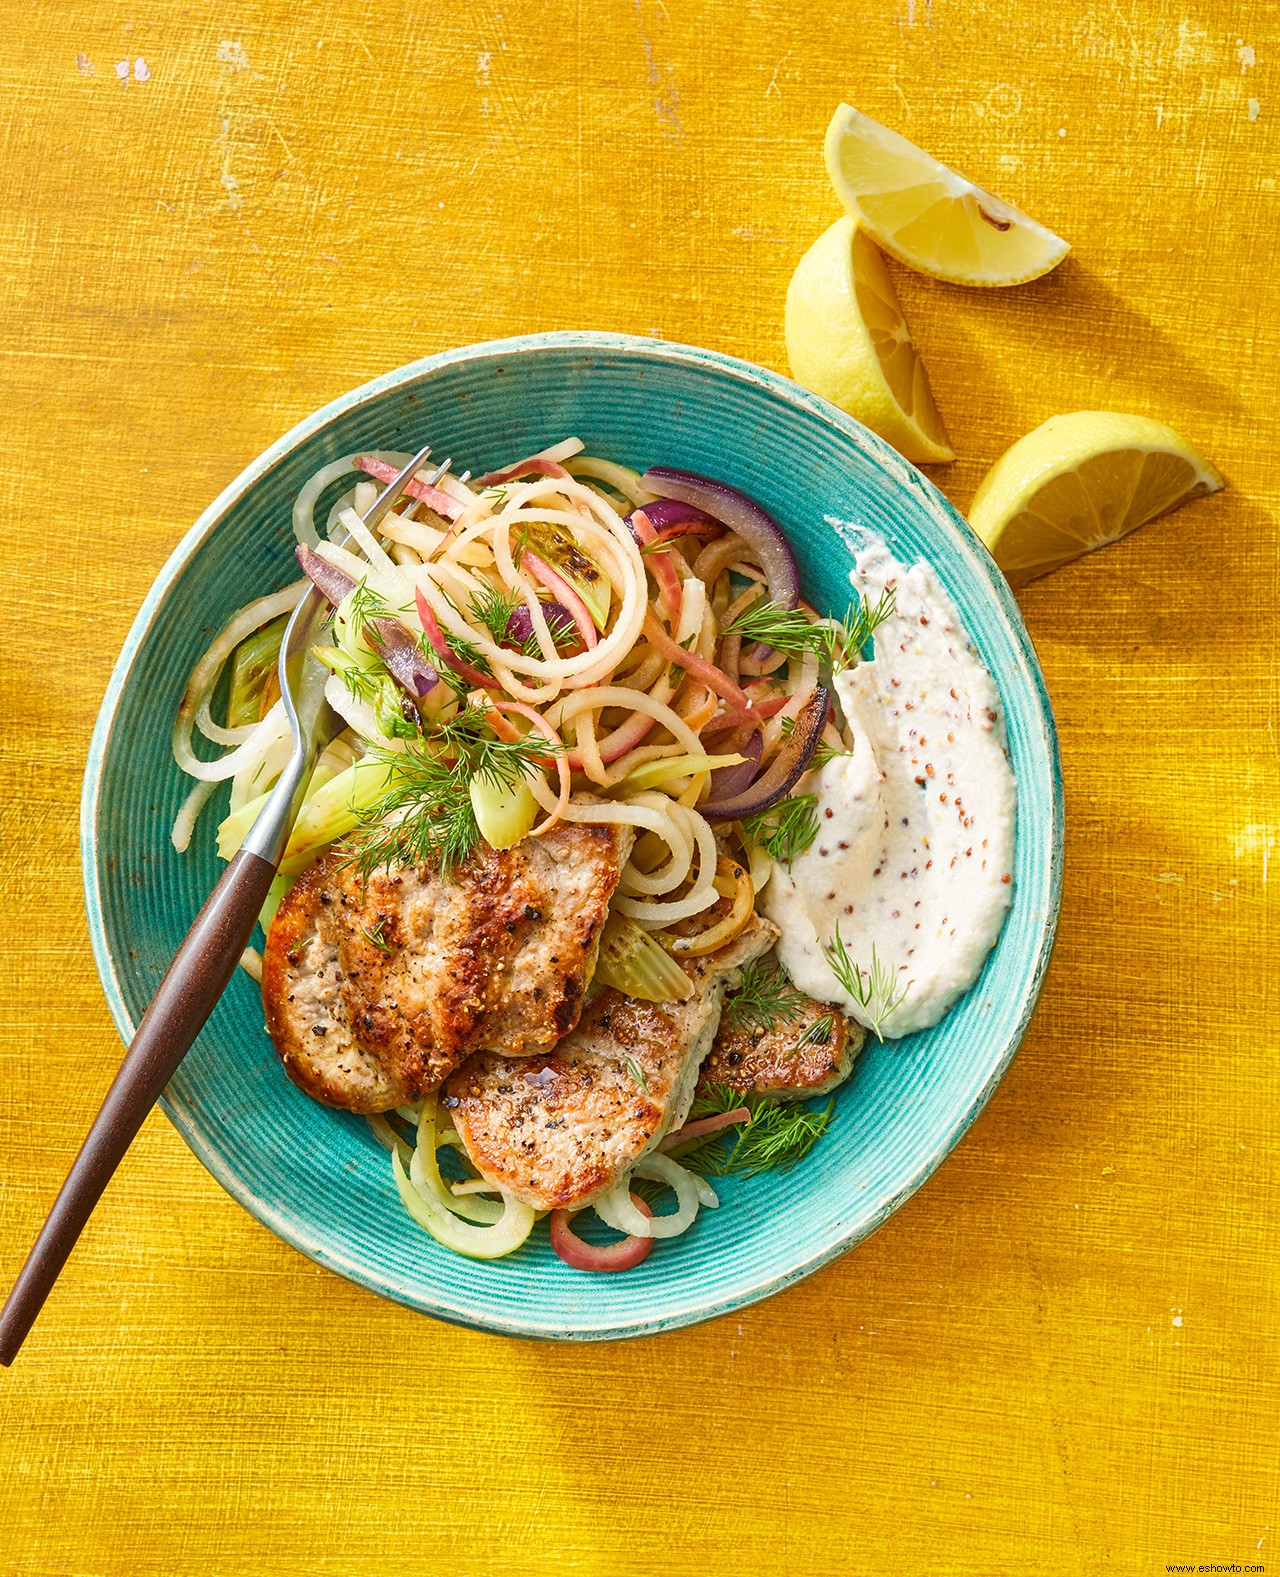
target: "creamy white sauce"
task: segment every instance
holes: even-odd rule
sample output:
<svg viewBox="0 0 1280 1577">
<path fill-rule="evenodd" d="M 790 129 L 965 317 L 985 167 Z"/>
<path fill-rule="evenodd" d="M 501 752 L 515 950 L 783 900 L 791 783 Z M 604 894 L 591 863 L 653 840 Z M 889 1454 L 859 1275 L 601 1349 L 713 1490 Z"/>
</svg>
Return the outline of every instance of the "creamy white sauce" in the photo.
<svg viewBox="0 0 1280 1577">
<path fill-rule="evenodd" d="M 782 928 L 778 956 L 796 985 L 816 998 L 839 1003 L 858 1021 L 873 1028 L 875 1002 L 865 1008 L 841 987 L 823 950 L 838 928 L 848 955 L 868 980 L 873 954 L 904 997 L 879 1025 L 887 1039 L 933 1025 L 974 982 L 1000 930 L 1011 899 L 1016 793 L 994 681 L 972 650 L 955 611 L 928 565 L 902 566 L 881 543 L 860 550 L 850 581 L 874 605 L 887 587 L 896 590 L 895 610 L 874 637 L 874 657 L 836 678 L 850 754 L 835 757 L 800 787 L 818 795 L 818 837 L 789 867 L 776 864 L 761 901 L 766 914 Z"/>
</svg>

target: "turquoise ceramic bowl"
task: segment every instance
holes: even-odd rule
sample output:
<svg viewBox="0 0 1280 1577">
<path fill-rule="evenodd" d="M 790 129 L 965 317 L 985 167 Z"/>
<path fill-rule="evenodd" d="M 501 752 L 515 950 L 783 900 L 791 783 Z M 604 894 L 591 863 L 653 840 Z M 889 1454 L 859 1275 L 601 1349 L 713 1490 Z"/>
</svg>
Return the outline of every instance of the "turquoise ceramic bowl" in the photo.
<svg viewBox="0 0 1280 1577">
<path fill-rule="evenodd" d="M 212 813 L 183 857 L 169 843 L 171 825 L 189 785 L 170 757 L 170 725 L 190 668 L 235 607 L 294 578 L 290 506 L 302 483 L 322 464 L 360 447 L 414 450 L 425 440 L 478 472 L 575 433 L 590 451 L 638 466 L 660 461 L 725 478 L 762 502 L 789 532 L 811 601 L 832 612 L 847 605 L 851 548 L 864 528 L 884 535 L 899 558 L 933 564 L 1000 689 L 1020 798 L 1013 907 L 979 982 L 935 1030 L 865 1051 L 840 1096 L 832 1130 L 797 1172 L 722 1184 L 722 1205 L 626 1275 L 592 1276 L 571 1271 L 552 1254 L 542 1227 L 517 1255 L 485 1265 L 451 1255 L 420 1231 L 400 1208 L 385 1156 L 361 1120 L 320 1108 L 288 1083 L 266 1036 L 256 986 L 240 971 L 168 1089 L 163 1108 L 201 1161 L 251 1214 L 310 1258 L 379 1294 L 447 1320 L 529 1338 L 610 1339 L 671 1330 L 746 1306 L 813 1272 L 879 1227 L 939 1166 L 989 1097 L 1014 1055 L 1037 999 L 1051 950 L 1060 892 L 1064 808 L 1053 718 L 1037 659 L 1009 589 L 964 521 L 924 476 L 856 422 L 779 376 L 707 351 L 624 336 L 562 333 L 526 337 L 448 352 L 394 371 L 331 403 L 274 445 L 207 509 L 170 558 L 138 615 L 113 674 L 90 749 L 83 806 L 83 873 L 94 954 L 116 1023 L 127 1040 L 218 871 Z"/>
</svg>

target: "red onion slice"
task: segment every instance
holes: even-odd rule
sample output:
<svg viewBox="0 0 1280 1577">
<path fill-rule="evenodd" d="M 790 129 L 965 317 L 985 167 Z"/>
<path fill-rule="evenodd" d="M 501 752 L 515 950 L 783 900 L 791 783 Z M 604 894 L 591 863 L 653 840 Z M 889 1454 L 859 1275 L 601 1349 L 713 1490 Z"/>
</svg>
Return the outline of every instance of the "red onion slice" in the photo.
<svg viewBox="0 0 1280 1577">
<path fill-rule="evenodd" d="M 575 1212 L 562 1209 L 552 1212 L 549 1229 L 552 1249 L 563 1261 L 574 1269 L 597 1272 L 615 1272 L 629 1269 L 643 1261 L 652 1250 L 655 1238 L 628 1236 L 605 1246 L 589 1244 L 577 1236 L 570 1226 Z M 629 1197 L 643 1215 L 652 1217 L 652 1210 L 634 1192 Z"/>
<path fill-rule="evenodd" d="M 306 545 L 300 544 L 295 548 L 295 556 L 302 570 L 332 605 L 336 607 L 355 587 L 356 582 L 343 571 L 337 568 Z"/>
<path fill-rule="evenodd" d="M 708 477 L 666 466 L 654 466 L 643 474 L 640 485 L 661 497 L 687 503 L 739 534 L 756 553 L 768 584 L 770 597 L 778 606 L 790 609 L 796 607 L 799 596 L 799 576 L 795 559 L 783 532 L 770 515 L 752 499 L 730 485 Z M 645 513 L 654 524 L 652 512 L 658 505 L 645 506 Z"/>
<path fill-rule="evenodd" d="M 410 696 L 416 700 L 426 696 L 440 681 L 438 672 L 426 661 L 419 646 L 396 619 L 375 620 L 367 635 L 370 643 L 382 658 L 392 676 Z"/>
<path fill-rule="evenodd" d="M 763 746 L 762 734 L 758 725 L 750 724 L 736 730 L 724 743 L 724 753 L 740 753 L 748 759 L 735 766 L 718 768 L 711 772 L 709 779 L 710 798 L 713 802 L 732 799 L 746 791 L 759 770 Z"/>
<path fill-rule="evenodd" d="M 800 708 L 794 727 L 765 773 L 755 782 L 735 796 L 705 801 L 697 806 L 701 814 L 711 820 L 736 820 L 767 808 L 785 796 L 807 769 L 817 749 L 827 718 L 830 693 L 818 685 Z"/>
<path fill-rule="evenodd" d="M 660 536 L 676 526 L 694 523 L 704 524 L 710 527 L 718 527 L 719 523 L 713 520 L 702 509 L 676 498 L 658 498 L 653 502 L 630 511 L 623 519 L 635 536 L 633 516 L 642 510 L 655 532 Z"/>
<path fill-rule="evenodd" d="M 439 683 L 439 674 L 425 659 L 418 645 L 397 619 L 382 618 L 371 621 L 368 637 L 394 678 L 413 700 L 421 699 Z M 299 545 L 294 552 L 302 569 L 330 603 L 336 607 L 357 585 L 352 578 L 304 545 Z"/>
<path fill-rule="evenodd" d="M 569 639 L 576 634 L 575 623 L 567 608 L 557 600 L 542 601 L 542 609 L 553 638 Z M 532 615 L 527 605 L 521 602 L 513 610 L 508 619 L 505 632 L 506 639 L 522 648 L 534 635 Z"/>
</svg>

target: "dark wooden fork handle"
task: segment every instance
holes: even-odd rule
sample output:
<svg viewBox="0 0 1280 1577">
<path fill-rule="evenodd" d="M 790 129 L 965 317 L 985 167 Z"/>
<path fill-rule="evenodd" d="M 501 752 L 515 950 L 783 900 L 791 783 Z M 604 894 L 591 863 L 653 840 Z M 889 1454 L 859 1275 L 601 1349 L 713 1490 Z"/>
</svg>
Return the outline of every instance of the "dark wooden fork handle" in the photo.
<svg viewBox="0 0 1280 1577">
<path fill-rule="evenodd" d="M 177 952 L 130 1045 L 98 1113 L 0 1315 L 0 1364 L 11 1364 L 97 1202 L 134 1136 L 223 993 L 253 930 L 277 868 L 259 855 L 242 851 L 235 856 L 210 895 Z"/>
</svg>

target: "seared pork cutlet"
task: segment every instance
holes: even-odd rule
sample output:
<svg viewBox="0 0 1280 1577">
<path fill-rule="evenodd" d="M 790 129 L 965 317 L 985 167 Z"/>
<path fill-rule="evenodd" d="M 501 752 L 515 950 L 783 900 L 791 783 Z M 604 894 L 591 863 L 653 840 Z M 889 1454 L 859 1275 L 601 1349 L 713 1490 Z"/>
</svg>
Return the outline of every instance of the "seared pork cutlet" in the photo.
<svg viewBox="0 0 1280 1577">
<path fill-rule="evenodd" d="M 742 966 L 771 949 L 778 934 L 772 923 L 757 917 L 728 946 L 703 958 L 681 961 L 695 988 L 686 1002 L 649 1003 L 606 987 L 586 1008 L 576 1029 L 547 1054 L 510 1057 L 487 1052 L 471 1057 L 447 1082 L 444 1102 L 473 1163 L 486 1180 L 538 1209 L 583 1208 L 606 1190 L 669 1132 L 683 1124 L 692 1101 L 698 1069 L 715 1036 L 725 991 L 737 983 Z"/>
<path fill-rule="evenodd" d="M 607 908 L 635 835 L 627 826 L 563 823 L 500 853 L 482 843 L 473 858 L 444 882 L 434 869 L 380 867 L 366 881 L 338 850 L 306 871 L 282 901 L 268 933 L 262 970 L 267 1027 L 290 1077 L 304 1092 L 326 1104 L 362 1113 L 378 1113 L 421 1098 L 473 1052 L 493 1046 L 520 1052 L 548 1049 L 576 1025 L 595 964 Z"/>
<path fill-rule="evenodd" d="M 804 1007 L 791 1019 L 762 1030 L 758 1025 L 730 1023 L 723 1019 L 711 1050 L 701 1068 L 696 1093 L 703 1096 L 711 1085 L 725 1086 L 744 1095 L 768 1096 L 780 1102 L 795 1101 L 827 1093 L 846 1080 L 867 1033 L 856 1021 L 846 1019 L 838 1008 L 806 998 Z"/>
</svg>

